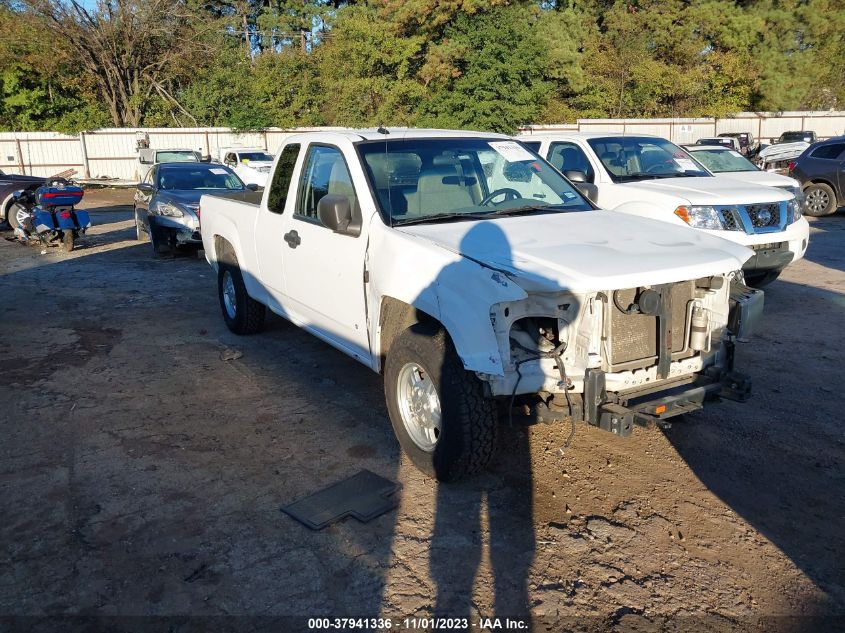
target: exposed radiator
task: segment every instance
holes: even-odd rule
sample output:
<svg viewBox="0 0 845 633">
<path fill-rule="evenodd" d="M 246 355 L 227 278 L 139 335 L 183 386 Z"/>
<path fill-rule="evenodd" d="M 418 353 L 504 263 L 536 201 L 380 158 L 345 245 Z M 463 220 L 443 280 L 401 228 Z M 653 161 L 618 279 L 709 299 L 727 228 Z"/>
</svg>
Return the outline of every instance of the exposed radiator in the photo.
<svg viewBox="0 0 845 633">
<path fill-rule="evenodd" d="M 616 291 L 616 303 L 612 298 L 609 303 L 610 319 L 608 347 L 611 370 L 628 369 L 653 365 L 657 362 L 658 348 L 658 317 L 639 314 L 627 314 L 617 307 L 618 302 L 624 308 L 633 303 L 637 294 L 637 288 Z M 674 283 L 671 290 L 672 296 L 672 327 L 673 335 L 671 348 L 673 353 L 679 353 L 684 349 L 687 338 L 686 325 L 687 304 L 694 298 L 695 288 L 693 281 Z"/>
</svg>

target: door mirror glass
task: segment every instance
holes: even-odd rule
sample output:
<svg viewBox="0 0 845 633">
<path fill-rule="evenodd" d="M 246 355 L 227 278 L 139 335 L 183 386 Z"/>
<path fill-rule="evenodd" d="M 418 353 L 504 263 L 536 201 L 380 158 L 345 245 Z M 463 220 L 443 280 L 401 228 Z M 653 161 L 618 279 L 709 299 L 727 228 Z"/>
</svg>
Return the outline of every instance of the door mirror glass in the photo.
<svg viewBox="0 0 845 633">
<path fill-rule="evenodd" d="M 246 185 L 246 188 L 251 191 L 258 191 L 260 188 L 258 184 L 254 183 L 250 183 Z"/>
<path fill-rule="evenodd" d="M 149 194 L 154 192 L 154 187 L 148 183 L 143 182 L 137 184 L 136 187 L 140 192 Z"/>
</svg>

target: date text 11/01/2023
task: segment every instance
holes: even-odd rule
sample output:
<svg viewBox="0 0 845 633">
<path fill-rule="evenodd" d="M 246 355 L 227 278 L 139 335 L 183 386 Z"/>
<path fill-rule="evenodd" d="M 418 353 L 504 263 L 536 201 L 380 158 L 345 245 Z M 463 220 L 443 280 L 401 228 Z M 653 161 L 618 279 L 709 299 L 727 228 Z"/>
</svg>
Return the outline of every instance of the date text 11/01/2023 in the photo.
<svg viewBox="0 0 845 633">
<path fill-rule="evenodd" d="M 422 618 L 410 617 L 396 620 L 389 618 L 310 618 L 307 623 L 310 630 L 363 630 L 388 631 L 466 630 L 471 629 L 482 631 L 510 631 L 528 630 L 529 624 L 526 620 L 515 618 L 480 618 L 476 620 L 465 618 Z"/>
</svg>

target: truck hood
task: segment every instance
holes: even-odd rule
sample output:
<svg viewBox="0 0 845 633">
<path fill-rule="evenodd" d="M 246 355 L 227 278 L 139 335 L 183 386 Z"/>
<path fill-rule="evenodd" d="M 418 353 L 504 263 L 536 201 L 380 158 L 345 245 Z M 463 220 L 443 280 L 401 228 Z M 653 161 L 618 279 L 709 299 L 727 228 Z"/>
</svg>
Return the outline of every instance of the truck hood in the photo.
<svg viewBox="0 0 845 633">
<path fill-rule="evenodd" d="M 687 280 L 738 270 L 753 253 L 745 247 L 690 228 L 609 211 L 588 211 L 512 217 L 487 220 L 418 225 L 396 228 L 401 232 L 425 240 L 504 274 L 528 292 L 555 292 L 563 290 L 580 293 L 628 288 Z"/>
<path fill-rule="evenodd" d="M 745 183 L 770 187 L 791 187 L 800 188 L 800 183 L 796 180 L 792 178 L 771 172 L 762 171 L 730 172 L 724 172 L 716 174 L 716 178 L 726 180 L 736 181 L 741 183 Z"/>
<path fill-rule="evenodd" d="M 647 201 L 656 193 L 677 197 L 679 204 L 706 205 L 716 205 L 749 204 L 790 200 L 790 194 L 763 186 L 732 181 L 729 185 L 724 179 L 716 177 L 678 177 L 625 183 L 620 185 L 632 193 L 636 192 L 644 196 L 642 199 Z"/>
<path fill-rule="evenodd" d="M 242 163 L 241 165 L 255 170 L 259 170 L 259 168 L 264 167 L 269 169 L 274 164 L 270 161 L 250 161 L 247 163 Z"/>
</svg>

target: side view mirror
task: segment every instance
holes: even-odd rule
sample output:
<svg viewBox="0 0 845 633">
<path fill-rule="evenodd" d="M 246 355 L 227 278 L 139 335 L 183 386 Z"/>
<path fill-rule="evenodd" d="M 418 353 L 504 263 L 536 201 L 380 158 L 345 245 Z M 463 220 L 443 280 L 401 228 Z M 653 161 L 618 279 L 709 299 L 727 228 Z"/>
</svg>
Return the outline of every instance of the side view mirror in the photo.
<svg viewBox="0 0 845 633">
<path fill-rule="evenodd" d="M 251 191 L 257 191 L 261 188 L 258 184 L 252 183 L 248 183 L 250 184 L 246 184 L 246 188 Z"/>
<path fill-rule="evenodd" d="M 154 188 L 151 184 L 147 183 L 137 183 L 136 187 L 138 191 L 149 194 L 154 192 Z"/>
<path fill-rule="evenodd" d="M 564 176 L 573 183 L 587 183 L 587 178 L 586 174 L 582 171 L 578 170 L 567 170 L 563 172 Z"/>
<path fill-rule="evenodd" d="M 574 182 L 575 186 L 579 191 L 583 195 L 588 199 L 595 204 L 598 204 L 598 187 L 592 183 L 582 182 Z"/>
<path fill-rule="evenodd" d="M 349 235 L 357 236 L 361 231 L 360 220 L 356 221 L 353 215 L 353 210 L 350 204 L 348 197 L 340 195 L 329 194 L 322 197 L 318 204 L 318 216 L 322 224 L 334 232 Z"/>
</svg>

